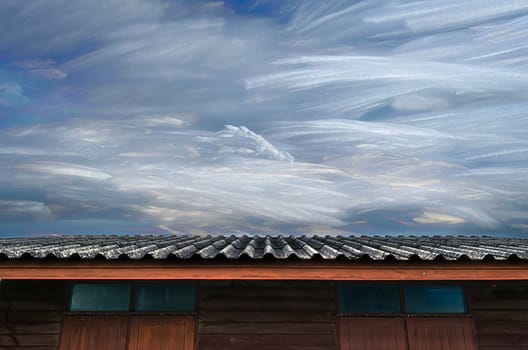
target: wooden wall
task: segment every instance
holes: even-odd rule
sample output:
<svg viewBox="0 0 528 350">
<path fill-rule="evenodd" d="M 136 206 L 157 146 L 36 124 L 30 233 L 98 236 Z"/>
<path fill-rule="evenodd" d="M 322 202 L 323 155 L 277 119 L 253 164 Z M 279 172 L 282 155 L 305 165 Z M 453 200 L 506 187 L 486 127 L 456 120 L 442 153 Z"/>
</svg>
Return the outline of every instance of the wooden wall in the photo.
<svg viewBox="0 0 528 350">
<path fill-rule="evenodd" d="M 221 281 L 217 282 L 202 282 L 199 292 L 198 342 L 197 350 L 264 350 L 279 349 L 336 350 L 335 283 L 322 281 L 266 282 Z M 56 350 L 65 301 L 65 283 L 44 281 L 30 282 L 0 281 L 0 350 L 12 349 Z M 468 284 L 468 292 L 480 350 L 505 350 L 528 349 L 528 281 L 521 282 L 475 283 Z"/>
<path fill-rule="evenodd" d="M 472 310 L 472 314 L 474 321 L 480 350 L 513 350 L 528 349 L 528 282 L 516 282 L 481 283 L 471 284 L 468 289 Z"/>
<path fill-rule="evenodd" d="M 199 340 L 197 350 L 274 350 L 279 349 L 336 350 L 335 302 L 335 291 L 333 282 L 310 281 L 282 282 L 275 281 L 257 282 L 228 281 L 224 282 L 202 282 L 200 290 L 199 323 Z"/>
<path fill-rule="evenodd" d="M 34 282 L 12 281 L 0 281 L 0 349 L 4 350 L 9 349 L 16 350 L 20 349 L 45 350 L 55 350 L 57 347 L 61 321 L 64 307 L 65 290 L 64 283 L 45 281 Z"/>
</svg>

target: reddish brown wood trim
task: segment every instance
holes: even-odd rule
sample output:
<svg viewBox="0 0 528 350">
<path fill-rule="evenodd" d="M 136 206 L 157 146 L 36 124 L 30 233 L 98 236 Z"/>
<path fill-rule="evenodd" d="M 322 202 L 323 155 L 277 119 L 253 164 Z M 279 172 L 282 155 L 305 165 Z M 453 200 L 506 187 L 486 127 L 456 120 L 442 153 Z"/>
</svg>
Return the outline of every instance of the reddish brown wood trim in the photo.
<svg viewBox="0 0 528 350">
<path fill-rule="evenodd" d="M 0 279 L 25 280 L 338 280 L 361 281 L 389 281 L 412 280 L 418 281 L 471 280 L 528 280 L 528 263 L 480 262 L 405 263 L 395 262 L 358 263 L 326 262 L 226 262 L 149 262 L 145 261 L 93 262 L 74 262 L 70 261 L 60 262 L 7 261 L 0 263 Z"/>
</svg>

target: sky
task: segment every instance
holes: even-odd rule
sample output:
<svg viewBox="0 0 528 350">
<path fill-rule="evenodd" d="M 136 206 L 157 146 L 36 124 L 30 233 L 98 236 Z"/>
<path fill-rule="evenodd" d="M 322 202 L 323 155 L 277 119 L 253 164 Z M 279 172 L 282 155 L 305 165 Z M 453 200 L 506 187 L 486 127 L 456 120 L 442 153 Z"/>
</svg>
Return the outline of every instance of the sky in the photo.
<svg viewBox="0 0 528 350">
<path fill-rule="evenodd" d="M 508 0 L 436 0 L 432 1 L 342 0 L 89 0 L 1 0 L 0 5 L 0 235 L 185 233 L 200 234 L 463 234 L 525 236 L 528 232 L 528 1 Z"/>
</svg>

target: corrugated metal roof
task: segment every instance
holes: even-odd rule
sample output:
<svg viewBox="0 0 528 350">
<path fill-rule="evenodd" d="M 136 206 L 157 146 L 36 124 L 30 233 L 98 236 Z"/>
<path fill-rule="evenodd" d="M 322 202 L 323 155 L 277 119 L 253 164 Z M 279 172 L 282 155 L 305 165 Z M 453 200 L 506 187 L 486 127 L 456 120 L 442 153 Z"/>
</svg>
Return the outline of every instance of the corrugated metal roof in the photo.
<svg viewBox="0 0 528 350">
<path fill-rule="evenodd" d="M 38 259 L 49 258 L 67 259 L 71 258 L 92 259 L 102 257 L 109 260 L 124 258 L 137 260 L 150 257 L 161 260 L 170 258 L 181 259 L 199 258 L 206 259 L 222 258 L 233 259 L 243 258 L 258 259 L 269 257 L 277 259 L 297 258 L 302 259 L 322 258 L 331 260 L 343 257 L 352 260 L 362 259 L 383 260 L 389 259 L 402 260 L 416 259 L 429 261 L 434 259 L 457 260 L 461 259 L 472 260 L 492 259 L 499 260 L 513 259 L 528 260 L 528 239 L 473 236 L 349 236 L 172 236 L 155 236 L 151 235 L 125 236 L 110 235 L 109 236 L 57 236 L 26 238 L 0 238 L 0 258 L 9 259 L 34 258 Z"/>
</svg>

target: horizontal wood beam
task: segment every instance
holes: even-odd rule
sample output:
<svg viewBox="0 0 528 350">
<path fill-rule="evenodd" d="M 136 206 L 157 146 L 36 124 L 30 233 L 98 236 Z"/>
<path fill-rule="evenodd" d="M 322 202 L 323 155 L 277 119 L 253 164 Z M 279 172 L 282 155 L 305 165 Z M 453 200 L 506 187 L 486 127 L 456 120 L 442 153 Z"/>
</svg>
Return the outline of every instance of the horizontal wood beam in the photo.
<svg viewBox="0 0 528 350">
<path fill-rule="evenodd" d="M 237 262 L 227 263 L 187 263 L 159 262 L 20 262 L 0 262 L 0 279 L 5 280 L 332 280 L 365 281 L 401 281 L 405 280 L 424 281 L 469 280 L 473 281 L 486 280 L 528 280 L 528 263 L 482 263 L 471 262 L 465 263 L 401 263 L 397 262 L 371 263 L 354 262 L 348 263 L 294 262 L 270 263 L 266 262 L 250 263 Z"/>
</svg>

